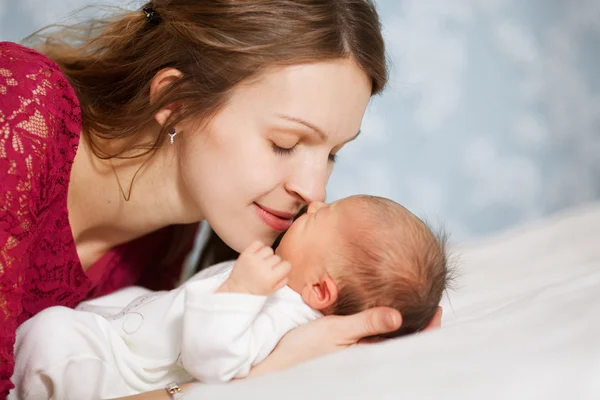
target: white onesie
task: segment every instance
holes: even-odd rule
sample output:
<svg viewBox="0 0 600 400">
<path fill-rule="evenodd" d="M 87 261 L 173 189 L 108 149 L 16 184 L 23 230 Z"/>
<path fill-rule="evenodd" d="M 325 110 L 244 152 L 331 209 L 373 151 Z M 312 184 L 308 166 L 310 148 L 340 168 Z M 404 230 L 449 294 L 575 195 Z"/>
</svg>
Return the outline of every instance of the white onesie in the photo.
<svg viewBox="0 0 600 400">
<path fill-rule="evenodd" d="M 107 296 L 81 303 L 75 310 L 62 307 L 51 307 L 39 313 L 19 327 L 15 346 L 15 370 L 12 380 L 16 387 L 9 395 L 9 399 L 74 399 L 81 400 L 120 397 L 162 388 L 169 382 L 181 383 L 196 379 L 205 383 L 222 382 L 247 376 L 252 366 L 266 358 L 286 332 L 323 315 L 306 305 L 298 294 L 287 286 L 268 297 L 236 293 L 214 293 L 231 273 L 234 261 L 215 265 L 197 274 L 178 288 L 170 291 L 153 292 L 139 287 L 126 288 Z"/>
</svg>

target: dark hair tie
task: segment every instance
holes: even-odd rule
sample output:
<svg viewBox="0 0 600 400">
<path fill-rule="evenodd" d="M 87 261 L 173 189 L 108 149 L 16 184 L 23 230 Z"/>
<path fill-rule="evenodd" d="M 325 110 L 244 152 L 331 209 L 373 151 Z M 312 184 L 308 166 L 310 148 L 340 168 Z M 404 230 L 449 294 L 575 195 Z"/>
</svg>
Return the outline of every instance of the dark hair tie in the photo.
<svg viewBox="0 0 600 400">
<path fill-rule="evenodd" d="M 147 6 L 142 9 L 145 15 L 146 19 L 148 23 L 154 26 L 159 24 L 161 21 L 161 19 L 159 15 L 151 6 Z"/>
</svg>

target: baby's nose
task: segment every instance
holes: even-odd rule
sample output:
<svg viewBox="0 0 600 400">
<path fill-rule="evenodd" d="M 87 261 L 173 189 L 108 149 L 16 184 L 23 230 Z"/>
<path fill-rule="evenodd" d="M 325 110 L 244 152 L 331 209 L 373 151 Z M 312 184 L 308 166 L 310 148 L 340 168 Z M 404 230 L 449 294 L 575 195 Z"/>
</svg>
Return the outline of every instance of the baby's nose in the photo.
<svg viewBox="0 0 600 400">
<path fill-rule="evenodd" d="M 307 211 L 307 213 L 311 214 L 316 212 L 320 209 L 326 206 L 326 204 L 322 202 L 316 201 L 309 203 L 309 205 Z"/>
</svg>

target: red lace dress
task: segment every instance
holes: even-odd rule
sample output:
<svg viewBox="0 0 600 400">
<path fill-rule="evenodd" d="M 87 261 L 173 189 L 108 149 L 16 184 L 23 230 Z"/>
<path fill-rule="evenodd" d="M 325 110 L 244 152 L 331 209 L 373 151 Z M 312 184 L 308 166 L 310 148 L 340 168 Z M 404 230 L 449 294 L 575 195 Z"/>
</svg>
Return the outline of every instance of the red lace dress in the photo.
<svg viewBox="0 0 600 400">
<path fill-rule="evenodd" d="M 83 300 L 98 296 L 128 285 L 140 284 L 153 289 L 168 289 L 173 287 L 180 273 L 182 260 L 167 269 L 152 267 L 152 261 L 165 256 L 173 227 L 166 228 L 112 250 L 94 265 L 88 275 L 82 270 L 69 224 L 67 210 L 67 191 L 71 168 L 79 141 L 81 126 L 80 108 L 74 91 L 55 63 L 38 52 L 13 43 L 0 42 L 0 399 L 4 399 L 13 386 L 10 381 L 14 366 L 13 351 L 16 330 L 19 325 L 45 308 L 58 305 L 73 307 Z"/>
</svg>

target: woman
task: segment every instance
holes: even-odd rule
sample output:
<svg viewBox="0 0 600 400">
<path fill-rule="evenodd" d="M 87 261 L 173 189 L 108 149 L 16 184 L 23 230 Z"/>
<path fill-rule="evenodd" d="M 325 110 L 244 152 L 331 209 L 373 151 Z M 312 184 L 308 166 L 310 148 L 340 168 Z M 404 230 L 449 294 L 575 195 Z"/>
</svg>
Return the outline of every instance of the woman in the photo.
<svg viewBox="0 0 600 400">
<path fill-rule="evenodd" d="M 325 187 L 338 151 L 357 136 L 369 98 L 383 89 L 386 79 L 384 50 L 378 18 L 370 0 L 281 0 L 277 1 L 155 0 L 136 12 L 125 12 L 116 17 L 58 31 L 50 35 L 33 35 L 34 43 L 41 53 L 9 42 L 0 45 L 0 396 L 5 397 L 11 387 L 14 336 L 17 326 L 46 307 L 57 305 L 72 307 L 79 302 L 136 283 L 155 289 L 169 289 L 176 283 L 185 251 L 189 250 L 197 222 L 205 218 L 225 244 L 239 252 L 257 238 L 268 243 L 289 226 L 292 218 L 302 205 L 325 198 Z M 353 316 L 324 318 L 289 333 L 269 358 L 251 372 L 255 375 L 275 370 L 357 343 L 361 338 L 398 329 L 402 317 L 392 310 L 376 309 Z M 138 395 L 139 399 L 168 398 L 166 391 Z"/>
</svg>

